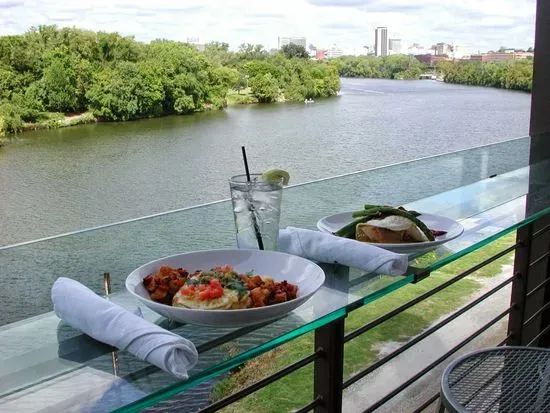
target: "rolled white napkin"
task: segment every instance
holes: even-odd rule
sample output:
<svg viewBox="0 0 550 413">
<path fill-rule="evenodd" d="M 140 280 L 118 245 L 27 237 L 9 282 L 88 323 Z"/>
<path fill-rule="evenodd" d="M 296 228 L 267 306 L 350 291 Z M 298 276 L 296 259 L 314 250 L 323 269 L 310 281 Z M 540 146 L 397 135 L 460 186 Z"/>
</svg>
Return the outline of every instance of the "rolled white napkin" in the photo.
<svg viewBox="0 0 550 413">
<path fill-rule="evenodd" d="M 57 316 L 73 327 L 81 331 L 99 341 L 129 352 L 139 358 L 148 362 L 181 379 L 188 379 L 188 370 L 194 366 L 198 359 L 198 353 L 193 343 L 146 320 L 99 296 L 79 282 L 61 276 L 54 283 L 51 294 L 54 310 Z"/>
<path fill-rule="evenodd" d="M 393 275 L 400 275 L 406 272 L 409 257 L 405 254 L 399 254 L 368 244 L 322 232 L 292 227 L 280 230 L 279 236 L 279 251 L 288 253 L 321 262 L 330 263 L 337 263 L 371 272 Z"/>
</svg>

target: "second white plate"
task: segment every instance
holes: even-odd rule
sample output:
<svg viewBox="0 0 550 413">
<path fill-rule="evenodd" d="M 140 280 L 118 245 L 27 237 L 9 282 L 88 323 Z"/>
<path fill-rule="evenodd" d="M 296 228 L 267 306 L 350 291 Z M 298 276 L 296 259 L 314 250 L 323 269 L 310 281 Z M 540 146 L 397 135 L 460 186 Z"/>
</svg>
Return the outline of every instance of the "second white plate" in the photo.
<svg viewBox="0 0 550 413">
<path fill-rule="evenodd" d="M 422 213 L 418 218 L 427 225 L 430 229 L 435 230 L 446 231 L 446 234 L 436 237 L 434 241 L 411 243 L 390 244 L 388 243 L 369 243 L 371 244 L 395 252 L 408 254 L 431 249 L 442 244 L 458 237 L 463 234 L 464 228 L 460 223 L 452 219 L 441 216 L 426 213 Z M 351 212 L 345 212 L 328 216 L 321 219 L 317 222 L 317 228 L 323 232 L 333 233 L 337 231 L 354 220 Z"/>
</svg>

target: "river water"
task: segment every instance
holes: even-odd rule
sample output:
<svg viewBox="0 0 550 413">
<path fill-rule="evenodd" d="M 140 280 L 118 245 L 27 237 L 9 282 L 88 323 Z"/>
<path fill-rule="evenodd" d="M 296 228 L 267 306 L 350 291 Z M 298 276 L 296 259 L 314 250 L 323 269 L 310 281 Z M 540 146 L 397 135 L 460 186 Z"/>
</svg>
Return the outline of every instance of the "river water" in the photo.
<svg viewBox="0 0 550 413">
<path fill-rule="evenodd" d="M 272 167 L 281 167 L 291 172 L 291 179 L 295 183 L 500 141 L 527 135 L 530 95 L 519 92 L 446 84 L 434 81 L 408 81 L 343 79 L 341 96 L 308 104 L 284 104 L 237 106 L 220 111 L 119 123 L 104 123 L 20 134 L 16 141 L 0 149 L 0 245 L 4 245 L 215 200 L 228 197 L 228 176 L 243 172 L 240 145 L 246 145 L 251 170 L 260 171 Z"/>
<path fill-rule="evenodd" d="M 122 123 L 105 123 L 21 134 L 16 141 L 0 149 L 0 246 L 229 197 L 227 178 L 242 172 L 241 145 L 246 145 L 252 171 L 278 167 L 289 170 L 295 183 L 507 140 L 502 144 L 346 177 L 285 189 L 281 224 L 314 228 L 317 218 L 357 207 L 358 202 L 401 204 L 527 165 L 529 139 L 509 140 L 528 134 L 529 94 L 492 89 L 450 85 L 432 81 L 400 81 L 344 79 L 341 96 L 309 104 L 258 105 L 233 107 L 223 111 Z M 12 248 L 0 249 L 0 279 L 9 281 L 0 291 L 0 326 L 51 310 L 50 288 L 56 278 L 65 274 L 99 292 L 102 288 L 102 273 L 108 271 L 111 275 L 114 291 L 123 291 L 125 277 L 138 266 L 159 257 L 197 249 L 235 247 L 234 229 L 230 203 L 216 204 L 121 225 Z"/>
</svg>

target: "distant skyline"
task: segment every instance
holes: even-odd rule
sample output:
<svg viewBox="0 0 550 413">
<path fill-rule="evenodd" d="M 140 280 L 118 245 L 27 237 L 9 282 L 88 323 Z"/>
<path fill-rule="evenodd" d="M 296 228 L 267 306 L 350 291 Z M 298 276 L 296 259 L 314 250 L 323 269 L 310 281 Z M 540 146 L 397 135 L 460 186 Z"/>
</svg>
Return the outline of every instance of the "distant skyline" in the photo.
<svg viewBox="0 0 550 413">
<path fill-rule="evenodd" d="M 374 45 L 374 29 L 379 26 L 388 26 L 388 37 L 402 39 L 404 52 L 409 44 L 418 43 L 426 47 L 439 42 L 454 43 L 467 47 L 473 52 L 495 50 L 502 46 L 517 48 L 533 47 L 536 0 L 413 0 L 279 0 L 275 2 L 251 0 L 158 0 L 152 1 L 109 0 L 0 0 L 0 35 L 21 34 L 33 26 L 44 24 L 55 24 L 61 27 L 77 27 L 91 30 L 116 31 L 124 35 L 133 35 L 137 40 L 146 42 L 158 38 L 185 41 L 190 37 L 199 38 L 201 42 L 217 41 L 228 42 L 233 50 L 241 43 L 263 44 L 266 49 L 276 48 L 278 37 L 306 37 L 308 44 L 326 48 L 335 43 L 347 53 L 360 52 L 364 46 Z"/>
</svg>

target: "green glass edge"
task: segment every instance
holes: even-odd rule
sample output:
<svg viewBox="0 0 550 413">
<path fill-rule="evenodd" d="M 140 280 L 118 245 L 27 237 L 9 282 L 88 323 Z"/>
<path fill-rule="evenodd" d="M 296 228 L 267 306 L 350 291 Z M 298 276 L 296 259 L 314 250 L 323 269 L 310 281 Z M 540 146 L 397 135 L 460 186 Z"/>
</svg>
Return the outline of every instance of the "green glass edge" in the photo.
<svg viewBox="0 0 550 413">
<path fill-rule="evenodd" d="M 304 325 L 283 335 L 242 353 L 235 357 L 224 361 L 213 366 L 203 371 L 189 379 L 166 387 L 155 392 L 141 399 L 113 411 L 113 413 L 121 413 L 138 412 L 144 409 L 152 406 L 207 380 L 218 376 L 225 373 L 249 360 L 262 354 L 311 331 L 315 330 L 335 320 L 345 317 L 348 313 L 346 307 L 342 308 Z"/>
<path fill-rule="evenodd" d="M 462 250 L 431 264 L 424 268 L 430 271 L 434 271 L 439 269 L 446 265 L 451 263 L 467 255 L 512 232 L 529 224 L 546 215 L 550 214 L 550 207 L 547 207 L 533 215 L 501 231 L 467 247 Z"/>
<path fill-rule="evenodd" d="M 414 275 L 412 274 L 406 276 L 401 279 L 386 286 L 364 297 L 363 299 L 359 300 L 360 304 L 356 307 L 352 309 L 355 310 L 384 296 L 414 281 Z"/>
<path fill-rule="evenodd" d="M 133 403 L 113 411 L 115 413 L 123 413 L 136 412 L 154 405 L 178 394 L 207 380 L 218 376 L 229 371 L 247 361 L 279 346 L 295 339 L 300 336 L 324 326 L 340 318 L 347 316 L 348 313 L 389 293 L 394 291 L 407 284 L 411 283 L 414 279 L 414 275 L 409 275 L 384 287 L 379 290 L 368 295 L 364 298 L 353 302 L 340 309 L 326 315 L 318 319 L 299 327 L 255 348 L 244 352 L 233 358 L 220 363 L 205 370 L 182 383 L 178 383 L 159 390 Z"/>
<path fill-rule="evenodd" d="M 235 357 L 225 361 L 205 370 L 188 380 L 169 386 L 128 405 L 113 411 L 117 413 L 138 412 L 143 409 L 150 407 L 209 379 L 225 373 L 247 361 L 268 351 L 325 325 L 335 320 L 346 316 L 348 312 L 355 310 L 404 286 L 414 281 L 414 274 L 408 274 L 401 279 L 386 286 L 377 291 L 370 294 L 361 299 L 318 319 L 297 328 L 250 350 L 246 351 Z M 437 270 L 516 230 L 533 222 L 539 218 L 550 213 L 550 206 L 533 215 L 505 229 L 439 261 L 424 268 L 432 271 Z"/>
</svg>

